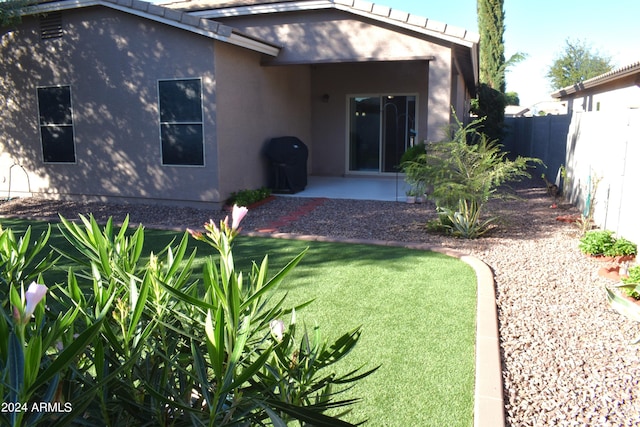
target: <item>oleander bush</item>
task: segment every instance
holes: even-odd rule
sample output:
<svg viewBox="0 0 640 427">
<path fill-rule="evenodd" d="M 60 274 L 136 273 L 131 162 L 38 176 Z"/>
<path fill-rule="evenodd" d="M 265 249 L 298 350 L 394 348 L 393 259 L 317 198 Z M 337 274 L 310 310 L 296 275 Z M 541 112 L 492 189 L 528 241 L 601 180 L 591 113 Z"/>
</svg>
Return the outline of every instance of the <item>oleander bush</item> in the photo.
<svg viewBox="0 0 640 427">
<path fill-rule="evenodd" d="M 231 220 L 205 224 L 205 233 L 190 231 L 158 253 L 144 254 L 145 228 L 129 229 L 128 218 L 118 230 L 111 219 L 101 228 L 92 216 L 73 222 L 61 217 L 60 231 L 74 249 L 45 253 L 49 231 L 33 242 L 29 230 L 20 238 L 10 230 L 0 230 L 0 294 L 2 301 L 0 324 L 0 395 L 10 410 L 0 413 L 0 426 L 49 425 L 119 426 L 126 425 L 214 426 L 285 425 L 296 420 L 300 425 L 333 426 L 352 425 L 339 419 L 357 400 L 341 400 L 338 393 L 374 371 L 355 370 L 338 376 L 333 369 L 356 345 L 361 333 L 360 327 L 347 332 L 331 343 L 321 339 L 319 326 L 309 330 L 297 326 L 296 313 L 308 302 L 296 307 L 286 307 L 286 296 L 273 300 L 271 294 L 305 255 L 301 252 L 276 274 L 270 275 L 267 255 L 248 272 L 236 271 L 232 247 L 247 208 L 234 207 Z M 43 274 L 54 266 L 58 257 L 64 257 L 74 265 L 63 284 L 44 284 Z M 194 274 L 195 250 L 189 250 L 190 235 L 213 248 L 198 277 Z M 52 411 L 32 411 L 26 405 L 47 403 Z"/>
</svg>

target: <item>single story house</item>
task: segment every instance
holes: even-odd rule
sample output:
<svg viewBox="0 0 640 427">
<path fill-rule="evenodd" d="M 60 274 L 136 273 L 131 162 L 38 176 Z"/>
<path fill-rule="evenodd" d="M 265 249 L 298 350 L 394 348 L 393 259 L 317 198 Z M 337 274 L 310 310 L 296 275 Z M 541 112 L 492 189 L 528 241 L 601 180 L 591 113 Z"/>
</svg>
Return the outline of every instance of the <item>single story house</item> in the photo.
<svg viewBox="0 0 640 427">
<path fill-rule="evenodd" d="M 586 80 L 581 83 L 566 87 L 551 94 L 553 98 L 568 102 L 569 115 L 574 111 L 609 111 L 625 109 L 635 109 L 640 108 L 640 61 L 639 61 Z"/>
<path fill-rule="evenodd" d="M 186 1 L 158 4 L 137 0 L 63 0 L 43 2 L 24 10 L 21 24 L 0 30 L 0 195 L 34 194 L 42 197 L 219 206 L 234 191 L 267 185 L 272 169 L 262 150 L 273 137 L 296 136 L 308 146 L 307 173 L 330 176 L 395 174 L 401 153 L 416 141 L 442 139 L 443 131 L 453 120 L 452 107 L 464 122 L 478 77 L 478 35 L 449 25 L 360 0 L 240 0 Z"/>
</svg>

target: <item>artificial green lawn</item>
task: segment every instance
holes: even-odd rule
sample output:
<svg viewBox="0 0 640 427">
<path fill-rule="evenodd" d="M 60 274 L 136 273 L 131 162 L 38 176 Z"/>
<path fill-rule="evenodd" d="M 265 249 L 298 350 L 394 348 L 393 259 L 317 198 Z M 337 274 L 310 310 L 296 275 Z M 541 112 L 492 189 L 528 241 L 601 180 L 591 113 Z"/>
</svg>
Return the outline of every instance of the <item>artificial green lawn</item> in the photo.
<svg viewBox="0 0 640 427">
<path fill-rule="evenodd" d="M 315 298 L 315 302 L 298 313 L 298 323 L 304 322 L 311 327 L 318 324 L 326 338 L 334 338 L 362 324 L 363 333 L 355 351 L 346 358 L 345 370 L 365 365 L 367 369 L 382 365 L 378 371 L 358 383 L 344 398 L 359 397 L 363 398 L 347 419 L 355 423 L 368 418 L 370 426 L 471 426 L 473 421 L 476 280 L 473 270 L 461 261 L 436 253 L 389 247 L 297 241 L 239 236 L 235 242 L 234 256 L 239 270 L 247 271 L 252 260 L 258 262 L 268 252 L 272 274 L 305 248 L 310 247 L 302 262 L 284 282 L 278 292 L 288 292 L 288 307 Z M 146 252 L 158 251 L 173 238 L 181 235 L 170 231 L 146 230 Z M 36 236 L 46 226 L 42 223 L 6 219 L 1 224 L 19 233 L 32 223 Z M 51 244 L 60 247 L 67 246 L 54 225 Z M 193 241 L 201 258 L 212 253 L 206 245 Z"/>
</svg>

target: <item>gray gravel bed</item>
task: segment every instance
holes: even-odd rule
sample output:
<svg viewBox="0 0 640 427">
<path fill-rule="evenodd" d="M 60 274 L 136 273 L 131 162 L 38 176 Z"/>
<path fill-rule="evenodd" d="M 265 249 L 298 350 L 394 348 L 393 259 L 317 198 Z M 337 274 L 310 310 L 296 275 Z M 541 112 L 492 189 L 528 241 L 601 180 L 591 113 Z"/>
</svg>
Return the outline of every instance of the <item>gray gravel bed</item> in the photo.
<svg viewBox="0 0 640 427">
<path fill-rule="evenodd" d="M 493 269 L 495 276 L 502 356 L 506 421 L 511 426 L 640 426 L 640 346 L 629 346 L 630 340 L 640 335 L 640 328 L 608 307 L 604 287 L 614 283 L 597 275 L 600 264 L 581 255 L 577 249 L 578 231 L 574 225 L 557 222 L 556 215 L 576 212 L 570 209 L 551 209 L 552 201 L 543 188 L 528 184 L 514 191 L 521 199 L 492 202 L 486 213 L 501 216 L 501 225 L 487 237 L 470 241 L 425 232 L 426 221 L 436 217 L 432 203 L 411 205 L 405 203 L 349 200 L 325 200 L 311 212 L 277 228 L 281 232 L 348 238 L 418 242 L 457 249 L 479 257 Z M 217 221 L 224 218 L 225 212 L 173 207 L 61 202 L 25 199 L 0 204 L 0 215 L 56 219 L 58 212 L 71 219 L 79 213 L 91 212 L 102 221 L 110 215 L 120 222 L 128 212 L 133 223 L 143 223 L 147 226 L 178 229 L 197 228 L 210 218 Z M 257 230 L 270 227 L 281 217 L 294 215 L 311 200 L 298 197 L 276 197 L 273 201 L 251 210 L 243 223 L 244 230 Z"/>
</svg>

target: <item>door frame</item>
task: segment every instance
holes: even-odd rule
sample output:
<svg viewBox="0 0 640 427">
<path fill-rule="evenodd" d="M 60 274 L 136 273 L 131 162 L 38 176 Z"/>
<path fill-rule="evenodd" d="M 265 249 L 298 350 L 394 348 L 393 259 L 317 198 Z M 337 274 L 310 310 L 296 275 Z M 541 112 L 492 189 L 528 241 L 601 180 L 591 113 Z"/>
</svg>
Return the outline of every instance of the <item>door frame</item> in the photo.
<svg viewBox="0 0 640 427">
<path fill-rule="evenodd" d="M 365 92 L 361 93 L 347 93 L 345 99 L 345 136 L 344 165 L 345 175 L 365 175 L 388 176 L 394 175 L 398 172 L 383 172 L 383 158 L 382 158 L 384 138 L 383 133 L 384 127 L 382 118 L 379 124 L 379 138 L 378 145 L 379 153 L 378 170 L 374 171 L 370 170 L 366 171 L 362 171 L 350 170 L 350 163 L 351 143 L 350 139 L 351 121 L 351 112 L 350 103 L 352 98 L 370 98 L 374 97 L 383 98 L 395 96 L 415 97 L 414 121 L 414 125 L 413 129 L 417 138 L 418 132 L 419 102 L 419 92 Z M 384 103 L 380 102 L 381 116 L 384 110 Z M 413 144 L 417 143 L 416 139 Z"/>
</svg>

